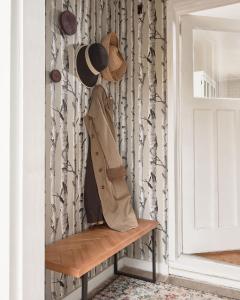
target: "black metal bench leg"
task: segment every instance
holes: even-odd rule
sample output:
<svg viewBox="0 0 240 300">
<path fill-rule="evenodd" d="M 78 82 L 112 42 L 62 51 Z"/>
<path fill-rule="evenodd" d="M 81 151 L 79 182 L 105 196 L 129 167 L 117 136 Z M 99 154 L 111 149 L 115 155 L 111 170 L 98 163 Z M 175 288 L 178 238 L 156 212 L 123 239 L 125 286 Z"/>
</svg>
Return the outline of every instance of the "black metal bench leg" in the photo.
<svg viewBox="0 0 240 300">
<path fill-rule="evenodd" d="M 118 272 L 118 258 L 117 254 L 118 256 L 117 252 L 114 256 L 114 274 L 116 274 L 117 276 Z"/>
<path fill-rule="evenodd" d="M 88 298 L 88 275 L 87 273 L 85 274 L 81 277 L 82 283 L 82 300 L 87 300 Z"/>
<path fill-rule="evenodd" d="M 149 278 L 141 276 L 128 273 L 121 271 L 118 270 L 118 257 L 116 253 L 114 256 L 114 274 L 119 275 L 127 276 L 130 277 L 154 283 L 156 282 L 156 229 L 154 229 L 153 228 L 151 237 L 152 247 L 152 278 Z"/>
<path fill-rule="evenodd" d="M 152 242 L 152 282 L 156 283 L 156 229 L 153 229 L 152 232 L 151 240 Z"/>
</svg>

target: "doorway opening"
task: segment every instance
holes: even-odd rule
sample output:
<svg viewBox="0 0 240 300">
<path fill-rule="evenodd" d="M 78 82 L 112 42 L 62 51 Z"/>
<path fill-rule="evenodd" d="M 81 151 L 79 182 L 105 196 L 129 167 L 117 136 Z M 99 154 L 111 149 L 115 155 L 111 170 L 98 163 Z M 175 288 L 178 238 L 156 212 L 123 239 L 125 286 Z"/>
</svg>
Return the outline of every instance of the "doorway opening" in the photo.
<svg viewBox="0 0 240 300">
<path fill-rule="evenodd" d="M 181 67 L 180 71 L 181 83 L 181 160 L 182 221 L 182 248 L 183 254 L 189 254 L 198 257 L 226 264 L 240 265 L 240 161 L 239 157 L 240 149 L 239 137 L 240 125 L 240 57 L 239 53 L 240 45 L 240 3 L 194 12 L 181 17 Z"/>
</svg>

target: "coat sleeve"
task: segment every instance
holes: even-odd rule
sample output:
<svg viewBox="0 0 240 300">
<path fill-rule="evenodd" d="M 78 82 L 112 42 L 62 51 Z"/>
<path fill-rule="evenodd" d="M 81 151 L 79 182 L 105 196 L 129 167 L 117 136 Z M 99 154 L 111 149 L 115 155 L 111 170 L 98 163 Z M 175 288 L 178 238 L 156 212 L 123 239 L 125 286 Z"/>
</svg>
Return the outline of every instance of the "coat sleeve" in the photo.
<svg viewBox="0 0 240 300">
<path fill-rule="evenodd" d="M 113 168 L 117 168 L 121 166 L 122 166 L 122 159 L 120 155 L 118 150 L 118 146 L 115 140 L 112 132 L 109 126 L 109 124 L 105 113 L 98 99 L 94 99 L 92 102 L 91 107 L 91 111 L 89 115 L 91 116 L 92 122 L 96 136 L 100 144 L 105 157 L 108 168 L 112 169 Z"/>
</svg>

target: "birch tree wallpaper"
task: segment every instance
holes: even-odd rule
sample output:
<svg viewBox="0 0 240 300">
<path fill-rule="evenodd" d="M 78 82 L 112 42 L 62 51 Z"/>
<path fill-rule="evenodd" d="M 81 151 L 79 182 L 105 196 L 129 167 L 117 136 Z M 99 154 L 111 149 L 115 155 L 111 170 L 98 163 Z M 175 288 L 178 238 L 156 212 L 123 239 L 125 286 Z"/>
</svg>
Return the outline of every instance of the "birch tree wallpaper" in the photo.
<svg viewBox="0 0 240 300">
<path fill-rule="evenodd" d="M 158 220 L 160 224 L 158 237 L 159 241 L 158 261 L 167 262 L 168 258 L 167 239 L 167 129 L 167 96 L 166 9 L 166 0 L 46 0 L 46 185 L 46 244 L 84 230 L 87 226 L 83 202 L 84 194 L 84 183 L 88 145 L 87 133 L 83 122 L 83 118 L 88 109 L 91 90 L 83 86 L 75 75 L 74 55 L 78 45 L 100 42 L 103 36 L 112 31 L 117 32 L 121 51 L 127 61 L 128 69 L 121 81 L 114 83 L 109 83 L 99 77 L 99 81 L 113 98 L 114 106 L 114 119 L 120 151 L 125 165 L 128 171 L 128 183 L 132 196 L 133 206 L 138 217 L 142 218 Z M 46 270 L 46 299 L 59 299 L 77 288 L 81 280 Z M 76 15 L 78 24 L 77 33 L 71 36 L 64 35 L 59 28 L 58 21 L 59 14 L 67 9 Z M 136 243 L 122 254 L 133 257 L 147 260 L 151 249 L 150 240 L 146 238 Z M 52 83 L 48 75 L 52 69 L 58 69 L 63 77 L 59 83 Z M 111 264 L 111 259 L 88 274 L 93 277 Z"/>
</svg>

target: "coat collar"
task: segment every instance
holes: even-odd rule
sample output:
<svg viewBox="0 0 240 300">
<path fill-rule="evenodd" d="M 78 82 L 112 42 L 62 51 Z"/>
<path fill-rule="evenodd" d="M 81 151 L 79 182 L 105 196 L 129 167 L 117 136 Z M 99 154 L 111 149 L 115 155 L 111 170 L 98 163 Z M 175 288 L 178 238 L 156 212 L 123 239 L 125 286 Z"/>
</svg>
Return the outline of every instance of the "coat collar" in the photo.
<svg viewBox="0 0 240 300">
<path fill-rule="evenodd" d="M 96 108 L 100 109 L 101 111 L 104 115 L 106 119 L 114 137 L 116 138 L 114 133 L 115 133 L 113 121 L 113 103 L 112 98 L 107 96 L 105 89 L 100 85 L 96 85 L 93 90 L 92 92 L 91 99 L 91 103 L 90 108 L 87 114 L 88 117 L 93 118 L 98 115 L 99 111 L 97 112 L 96 113 Z M 98 103 L 97 105 L 91 105 L 95 102 L 99 102 Z"/>
</svg>

